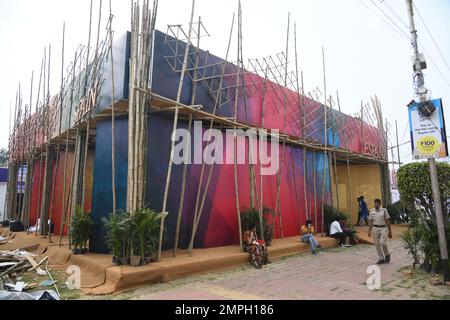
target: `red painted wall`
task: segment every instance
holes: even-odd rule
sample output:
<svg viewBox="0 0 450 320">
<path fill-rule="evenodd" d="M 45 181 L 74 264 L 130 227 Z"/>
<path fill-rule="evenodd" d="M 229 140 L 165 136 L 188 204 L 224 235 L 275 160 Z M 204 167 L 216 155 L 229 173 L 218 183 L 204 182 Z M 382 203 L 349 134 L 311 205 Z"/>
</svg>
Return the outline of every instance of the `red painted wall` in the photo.
<svg viewBox="0 0 450 320">
<path fill-rule="evenodd" d="M 54 185 L 52 203 L 50 206 L 51 212 L 51 218 L 55 225 L 54 233 L 58 235 L 60 234 L 64 203 L 63 204 L 64 184 L 64 178 L 66 181 L 66 198 L 64 201 L 70 206 L 72 200 L 67 201 L 72 178 L 73 158 L 74 153 L 72 149 L 67 152 L 67 166 L 65 171 L 65 151 L 60 151 L 58 162 L 60 163 L 57 165 L 55 160 L 52 165 L 52 185 Z M 34 225 L 40 216 L 40 209 L 42 198 L 45 162 L 36 161 L 34 164 L 33 184 L 31 197 L 30 216 L 30 225 Z M 92 207 L 93 167 L 95 150 L 89 150 L 87 158 L 86 173 L 85 180 L 86 178 L 84 210 L 90 211 Z M 64 229 L 64 234 L 68 233 L 67 224 Z"/>
</svg>

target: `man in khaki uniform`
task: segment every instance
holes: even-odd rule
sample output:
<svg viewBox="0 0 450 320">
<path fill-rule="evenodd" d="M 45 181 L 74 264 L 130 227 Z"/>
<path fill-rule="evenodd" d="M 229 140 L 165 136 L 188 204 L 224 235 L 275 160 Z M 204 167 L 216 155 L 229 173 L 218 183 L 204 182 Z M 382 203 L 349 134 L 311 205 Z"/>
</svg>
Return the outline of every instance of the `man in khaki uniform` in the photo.
<svg viewBox="0 0 450 320">
<path fill-rule="evenodd" d="M 368 234 L 370 238 L 373 228 L 373 236 L 374 242 L 379 258 L 376 264 L 382 264 L 390 262 L 390 256 L 387 245 L 387 238 L 391 239 L 392 237 L 391 227 L 389 221 L 390 217 L 388 211 L 384 208 L 381 207 L 381 199 L 375 199 L 374 204 L 375 208 L 370 210 L 369 217 L 369 232 Z"/>
</svg>

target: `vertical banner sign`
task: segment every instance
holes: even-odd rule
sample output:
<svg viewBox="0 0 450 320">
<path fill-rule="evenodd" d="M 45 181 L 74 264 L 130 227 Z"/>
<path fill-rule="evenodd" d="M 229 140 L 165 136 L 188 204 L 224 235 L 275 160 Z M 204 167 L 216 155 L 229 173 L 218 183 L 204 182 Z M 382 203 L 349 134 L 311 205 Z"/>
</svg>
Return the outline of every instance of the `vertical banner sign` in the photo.
<svg viewBox="0 0 450 320">
<path fill-rule="evenodd" d="M 444 117 L 443 112 L 442 99 L 436 99 L 429 101 L 435 106 L 436 110 L 428 117 L 421 115 L 418 110 L 421 104 L 417 102 L 413 104 L 409 107 L 409 120 L 411 140 L 412 154 L 413 159 L 443 158 L 448 156 L 447 142 Z"/>
<path fill-rule="evenodd" d="M 27 175 L 27 166 L 19 166 L 17 184 L 17 193 L 19 193 L 23 194 L 25 190 L 26 179 Z"/>
</svg>

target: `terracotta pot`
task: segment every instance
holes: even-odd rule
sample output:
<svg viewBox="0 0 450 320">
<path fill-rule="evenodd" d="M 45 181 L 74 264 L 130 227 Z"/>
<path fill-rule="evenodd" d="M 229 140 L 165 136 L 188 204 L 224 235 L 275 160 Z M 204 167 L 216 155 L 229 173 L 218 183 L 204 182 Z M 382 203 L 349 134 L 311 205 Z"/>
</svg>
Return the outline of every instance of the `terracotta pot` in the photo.
<svg viewBox="0 0 450 320">
<path fill-rule="evenodd" d="M 131 256 L 130 259 L 130 265 L 135 266 L 139 266 L 140 264 L 140 260 L 141 260 L 140 256 Z"/>
</svg>

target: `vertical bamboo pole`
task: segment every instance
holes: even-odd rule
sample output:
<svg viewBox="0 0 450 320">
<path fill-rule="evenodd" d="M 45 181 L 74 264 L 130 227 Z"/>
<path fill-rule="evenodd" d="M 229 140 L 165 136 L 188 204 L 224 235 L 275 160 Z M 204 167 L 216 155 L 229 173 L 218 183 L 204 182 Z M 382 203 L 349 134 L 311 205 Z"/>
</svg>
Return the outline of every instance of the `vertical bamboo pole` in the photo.
<svg viewBox="0 0 450 320">
<path fill-rule="evenodd" d="M 261 120 L 261 127 L 264 131 L 265 127 L 265 113 L 266 95 L 266 91 L 267 73 L 266 71 L 265 76 L 263 83 L 262 94 Z M 263 209 L 264 205 L 263 198 L 264 200 L 263 193 L 263 183 L 262 166 L 262 162 L 260 158 L 260 197 L 259 218 L 261 226 L 263 225 Z M 263 141 L 261 134 L 260 133 L 259 142 L 259 155 L 261 158 L 263 151 L 263 143 L 268 143 Z M 264 237 L 264 228 L 261 228 L 262 239 L 266 239 Z"/>
<path fill-rule="evenodd" d="M 25 229 L 28 229 L 29 226 L 27 205 L 29 196 L 30 174 L 29 170 L 30 170 L 30 152 L 29 148 L 31 147 L 29 139 L 27 139 L 27 153 L 26 158 L 27 173 L 25 185 L 23 198 L 22 203 L 21 213 L 22 219 Z M 26 119 L 27 123 L 24 122 L 23 126 L 27 127 L 23 129 L 27 131 L 26 135 L 31 136 L 30 131 L 31 127 L 31 123 L 27 122 L 31 120 L 31 110 L 33 91 L 33 87 L 34 71 L 32 71 L 30 87 L 30 98 L 29 107 L 30 113 L 26 112 Z"/>
<path fill-rule="evenodd" d="M 313 151 L 313 183 L 314 201 L 314 225 L 318 226 L 317 225 L 317 195 L 316 176 L 316 170 L 317 172 L 316 165 L 316 152 L 314 148 Z"/>
<path fill-rule="evenodd" d="M 179 105 L 181 98 L 184 77 L 187 67 L 188 57 L 191 38 L 193 19 L 194 18 L 195 0 L 192 0 L 191 16 L 190 19 L 188 36 L 184 58 L 182 70 L 180 77 L 175 110 L 175 114 L 173 123 L 173 127 L 170 156 L 169 158 L 168 169 L 165 188 L 162 209 L 162 213 L 165 214 L 167 205 L 168 195 L 170 184 L 171 178 L 171 174 L 173 162 L 173 157 L 175 141 L 175 131 L 177 127 L 179 111 Z M 159 240 L 158 247 L 158 253 L 157 260 L 160 261 L 161 257 L 162 242 L 163 238 L 164 219 L 161 219 Z"/>
<path fill-rule="evenodd" d="M 283 140 L 281 163 L 279 170 L 277 173 L 276 180 L 277 184 L 276 207 L 275 212 L 278 213 L 279 227 L 281 240 L 283 237 L 282 220 L 281 205 L 280 201 L 281 183 L 281 178 L 283 170 L 285 157 L 286 147 L 285 140 Z M 287 40 L 286 42 L 285 69 L 285 78 L 284 84 L 287 88 L 287 72 L 289 41 L 290 16 L 288 12 Z M 285 88 L 282 88 L 283 92 L 284 99 L 283 104 L 283 128 L 285 135 L 286 133 L 286 95 Z M 273 225 L 274 227 L 275 220 L 274 218 Z"/>
<path fill-rule="evenodd" d="M 115 91 L 114 70 L 113 47 L 113 37 L 112 24 L 109 29 L 110 33 L 110 47 L 111 69 L 112 90 L 111 101 L 112 116 L 111 123 L 111 153 L 112 169 L 111 173 L 112 179 L 112 190 L 113 210 L 113 214 L 117 213 L 116 212 L 116 198 L 115 175 L 115 104 L 114 106 L 115 98 Z M 109 0 L 110 18 L 112 20 L 112 9 L 111 0 Z"/>
<path fill-rule="evenodd" d="M 130 66 L 129 89 L 128 110 L 128 161 L 127 190 L 127 211 L 132 213 L 133 209 L 134 183 L 134 163 L 135 149 L 134 145 L 135 137 L 135 92 L 136 84 L 135 77 L 136 79 L 137 42 L 137 15 L 137 4 L 132 2 L 131 15 L 131 51 L 132 55 L 130 58 Z"/>
<path fill-rule="evenodd" d="M 66 138 L 64 160 L 64 165 L 63 176 L 64 178 L 63 183 L 63 187 L 62 208 L 62 217 L 60 225 L 60 235 L 58 243 L 58 246 L 61 246 L 63 234 L 64 234 L 64 228 L 66 220 L 66 215 L 68 204 L 68 199 L 66 201 L 67 183 L 67 174 L 68 160 L 69 138 L 72 112 L 74 96 L 75 72 L 75 68 L 77 60 L 77 53 L 75 53 L 73 64 L 72 78 L 70 88 L 71 92 L 70 97 L 70 106 L 69 111 L 68 124 L 66 132 Z M 74 171 L 72 171 L 72 177 L 69 179 L 72 180 L 73 175 Z M 67 199 L 71 196 L 68 195 Z M 71 189 L 70 185 L 69 187 L 70 191 Z"/>
<path fill-rule="evenodd" d="M 237 128 L 235 124 L 234 129 L 234 146 L 233 150 L 234 164 L 233 168 L 234 172 L 234 178 L 236 209 L 238 222 L 238 226 L 240 250 L 243 250 L 242 241 L 242 235 L 241 216 L 240 212 L 238 184 L 237 167 Z M 234 120 L 236 123 L 237 119 L 238 98 L 239 94 L 239 75 L 240 65 L 239 56 L 241 43 L 240 32 L 242 24 L 241 8 L 241 4 L 240 0 L 239 0 L 238 5 L 238 55 L 237 53 L 238 59 L 237 65 L 236 80 L 235 98 L 234 105 Z"/>
<path fill-rule="evenodd" d="M 298 62 L 297 41 L 297 30 L 296 23 L 294 23 L 294 36 L 295 56 L 296 78 L 298 99 L 299 111 L 299 115 L 301 122 L 302 127 L 301 131 L 303 141 L 306 135 L 304 131 L 305 127 L 304 110 L 304 101 L 303 97 L 304 93 L 303 72 L 301 72 L 301 85 L 302 95 L 300 95 L 299 76 Z M 307 169 L 306 163 L 307 159 L 307 150 L 305 145 L 303 148 L 303 185 L 304 197 L 305 213 L 306 219 L 310 219 L 310 214 L 308 210 L 308 206 L 307 185 L 306 183 Z"/>
<path fill-rule="evenodd" d="M 65 21 L 63 24 L 62 53 L 61 70 L 61 80 L 60 97 L 59 120 L 58 137 L 58 141 L 56 151 L 57 152 L 56 159 L 56 165 L 54 178 L 52 186 L 52 191 L 50 207 L 50 221 L 52 221 L 52 216 L 54 197 L 54 191 L 56 183 L 56 178 L 58 175 L 59 162 L 60 146 L 60 139 L 62 128 L 63 102 L 64 104 L 64 60 L 65 38 Z M 52 243 L 51 236 L 51 224 L 48 236 L 48 241 Z M 62 177 L 65 179 L 65 176 Z"/>
<path fill-rule="evenodd" d="M 324 215 L 325 193 L 326 173 L 327 151 L 327 109 L 326 80 L 325 58 L 324 47 L 322 47 L 323 72 L 324 84 L 325 99 L 324 108 L 324 162 L 323 166 L 322 187 L 322 198 L 321 227 L 321 231 L 323 235 L 324 229 Z"/>
</svg>

